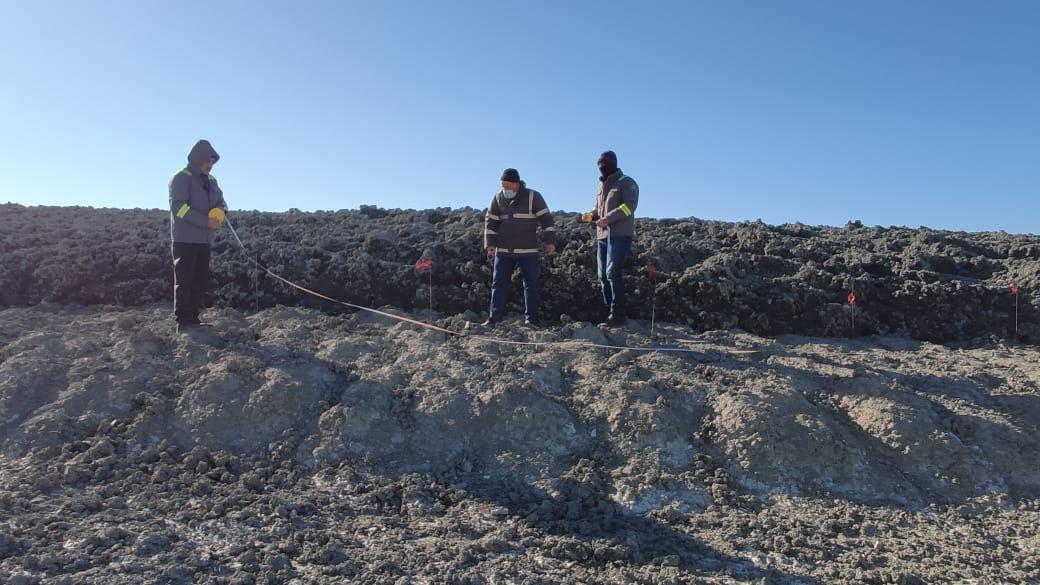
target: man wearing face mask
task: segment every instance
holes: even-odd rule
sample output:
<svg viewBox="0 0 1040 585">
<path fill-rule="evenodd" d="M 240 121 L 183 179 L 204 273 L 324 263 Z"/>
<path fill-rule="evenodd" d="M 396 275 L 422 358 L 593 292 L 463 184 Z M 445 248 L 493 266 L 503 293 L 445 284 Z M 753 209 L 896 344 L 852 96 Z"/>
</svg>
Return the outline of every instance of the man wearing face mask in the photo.
<svg viewBox="0 0 1040 585">
<path fill-rule="evenodd" d="M 624 298 L 625 294 L 621 275 L 624 262 L 631 249 L 635 234 L 634 212 L 638 204 L 639 190 L 637 183 L 619 169 L 616 153 L 608 150 L 602 153 L 596 162 L 601 174 L 594 210 L 583 215 L 583 221 L 588 223 L 595 222 L 597 234 L 597 273 L 600 281 L 603 301 L 609 312 L 605 325 L 620 326 L 626 322 Z"/>
<path fill-rule="evenodd" d="M 214 213 L 214 209 L 227 210 L 227 205 L 215 178 L 210 173 L 214 165 L 221 158 L 207 140 L 198 140 L 189 152 L 187 166 L 174 174 L 169 183 L 172 250 L 174 273 L 174 310 L 178 331 L 182 332 L 205 325 L 199 321 L 199 313 L 202 308 L 210 272 L 210 249 L 214 234 L 221 226 L 222 213 Z"/>
<path fill-rule="evenodd" d="M 553 218 L 541 194 L 526 187 L 517 170 L 510 168 L 504 171 L 501 177 L 501 191 L 494 196 L 486 214 L 484 241 L 487 255 L 494 258 L 491 300 L 488 321 L 483 324 L 487 327 L 503 320 L 513 271 L 518 264 L 523 274 L 526 325 L 536 325 L 538 321 L 538 301 L 541 266 L 538 231 L 541 227 L 545 253 L 552 257 L 556 251 L 555 228 Z"/>
</svg>

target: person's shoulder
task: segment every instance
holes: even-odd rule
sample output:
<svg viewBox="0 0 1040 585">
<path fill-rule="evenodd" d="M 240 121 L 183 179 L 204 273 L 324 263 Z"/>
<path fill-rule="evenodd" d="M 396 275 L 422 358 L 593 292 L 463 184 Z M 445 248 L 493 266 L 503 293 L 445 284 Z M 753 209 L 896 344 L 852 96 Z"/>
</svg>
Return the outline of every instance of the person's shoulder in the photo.
<svg viewBox="0 0 1040 585">
<path fill-rule="evenodd" d="M 183 168 L 178 170 L 171 176 L 170 181 L 171 185 L 182 183 L 190 181 L 192 174 L 187 168 Z"/>
<path fill-rule="evenodd" d="M 638 192 L 639 188 L 637 182 L 631 177 L 627 175 L 623 175 L 618 181 L 617 185 L 624 190 L 632 192 Z"/>
</svg>

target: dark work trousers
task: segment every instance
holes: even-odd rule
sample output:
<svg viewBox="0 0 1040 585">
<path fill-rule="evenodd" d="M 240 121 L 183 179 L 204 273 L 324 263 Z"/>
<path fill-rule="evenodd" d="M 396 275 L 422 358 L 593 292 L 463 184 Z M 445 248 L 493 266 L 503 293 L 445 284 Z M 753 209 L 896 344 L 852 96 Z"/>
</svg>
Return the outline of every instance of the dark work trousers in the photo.
<svg viewBox="0 0 1040 585">
<path fill-rule="evenodd" d="M 509 290 L 511 286 L 511 276 L 517 265 L 520 266 L 523 278 L 525 307 L 525 316 L 536 320 L 538 312 L 541 259 L 537 256 L 518 257 L 498 255 L 494 258 L 490 316 L 493 321 L 504 317 Z"/>
<path fill-rule="evenodd" d="M 204 296 L 208 287 L 210 268 L 211 245 L 207 244 L 189 243 L 180 243 L 174 242 L 172 248 L 172 252 L 174 268 L 174 314 L 178 324 L 193 324 L 199 322 L 199 311 L 203 308 Z"/>
<path fill-rule="evenodd" d="M 623 315 L 625 308 L 625 293 L 622 278 L 622 270 L 625 260 L 631 249 L 633 237 L 614 237 L 599 239 L 597 243 L 597 271 L 601 286 L 602 296 L 604 304 L 612 314 Z"/>
</svg>

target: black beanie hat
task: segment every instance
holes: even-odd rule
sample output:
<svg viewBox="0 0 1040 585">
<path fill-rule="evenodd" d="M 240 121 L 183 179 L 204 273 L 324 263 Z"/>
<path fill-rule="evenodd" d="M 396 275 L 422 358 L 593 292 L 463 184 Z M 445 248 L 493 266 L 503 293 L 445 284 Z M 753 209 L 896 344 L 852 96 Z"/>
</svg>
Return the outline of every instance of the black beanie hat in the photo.
<svg viewBox="0 0 1040 585">
<path fill-rule="evenodd" d="M 516 183 L 520 182 L 520 176 L 517 170 L 513 168 L 508 168 L 503 171 L 500 181 L 512 182 Z"/>
<path fill-rule="evenodd" d="M 611 167 L 616 169 L 618 162 L 617 156 L 615 152 L 611 150 L 607 150 L 600 155 L 597 163 L 601 162 L 605 162 Z"/>
</svg>

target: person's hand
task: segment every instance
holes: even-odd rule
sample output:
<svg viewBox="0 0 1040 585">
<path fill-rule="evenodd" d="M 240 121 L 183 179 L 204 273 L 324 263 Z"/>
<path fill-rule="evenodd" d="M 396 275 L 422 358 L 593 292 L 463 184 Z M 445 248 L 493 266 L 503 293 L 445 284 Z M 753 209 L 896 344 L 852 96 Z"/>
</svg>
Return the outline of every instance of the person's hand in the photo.
<svg viewBox="0 0 1040 585">
<path fill-rule="evenodd" d="M 497 249 L 496 246 L 487 246 L 486 248 L 486 252 L 488 257 L 494 257 Z"/>
<path fill-rule="evenodd" d="M 556 252 L 556 248 L 555 244 L 546 244 L 545 247 L 545 251 L 548 256 L 554 256 Z"/>
<path fill-rule="evenodd" d="M 220 221 L 214 218 L 208 218 L 208 228 L 215 231 L 220 229 L 221 225 Z"/>
<path fill-rule="evenodd" d="M 604 229 L 608 227 L 609 223 L 607 219 L 605 218 L 601 218 L 596 222 L 596 226 Z"/>
</svg>

